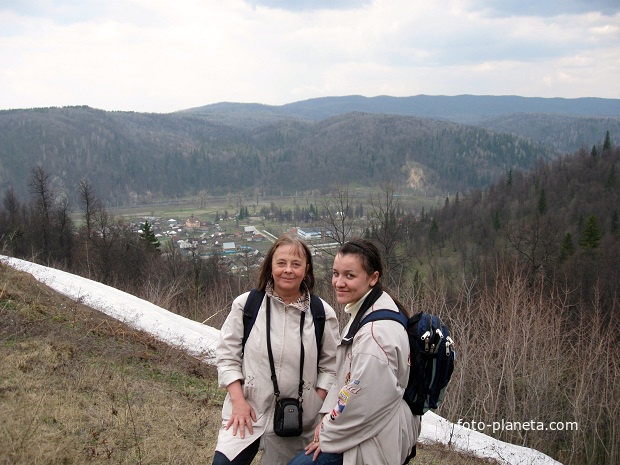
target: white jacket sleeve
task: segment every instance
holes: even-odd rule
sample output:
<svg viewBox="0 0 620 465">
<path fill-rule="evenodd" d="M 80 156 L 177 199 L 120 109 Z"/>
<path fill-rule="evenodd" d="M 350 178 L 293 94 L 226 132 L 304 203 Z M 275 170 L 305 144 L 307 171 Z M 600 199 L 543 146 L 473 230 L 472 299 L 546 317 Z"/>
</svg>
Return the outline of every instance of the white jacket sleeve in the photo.
<svg viewBox="0 0 620 465">
<path fill-rule="evenodd" d="M 237 380 L 243 380 L 244 376 L 242 370 L 242 351 L 243 323 L 243 308 L 248 297 L 249 293 L 246 293 L 239 296 L 233 301 L 230 312 L 221 329 L 220 334 L 216 357 L 218 374 L 218 381 L 219 387 L 225 388 L 231 383 Z"/>
</svg>

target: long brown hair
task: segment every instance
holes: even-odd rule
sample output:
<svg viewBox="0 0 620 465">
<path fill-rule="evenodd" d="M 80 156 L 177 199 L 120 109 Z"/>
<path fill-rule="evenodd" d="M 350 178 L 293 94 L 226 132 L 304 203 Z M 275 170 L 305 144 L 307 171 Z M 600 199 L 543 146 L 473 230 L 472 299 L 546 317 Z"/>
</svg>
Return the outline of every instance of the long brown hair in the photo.
<svg viewBox="0 0 620 465">
<path fill-rule="evenodd" d="M 272 279 L 272 263 L 273 257 L 277 248 L 283 245 L 288 245 L 294 247 L 300 254 L 305 257 L 307 265 L 307 270 L 304 278 L 302 282 L 302 287 L 304 283 L 310 293 L 314 290 L 315 280 L 312 259 L 312 255 L 307 245 L 297 236 L 286 234 L 277 239 L 275 243 L 270 248 L 261 267 L 257 288 L 260 291 L 264 291 L 269 283 Z"/>
</svg>

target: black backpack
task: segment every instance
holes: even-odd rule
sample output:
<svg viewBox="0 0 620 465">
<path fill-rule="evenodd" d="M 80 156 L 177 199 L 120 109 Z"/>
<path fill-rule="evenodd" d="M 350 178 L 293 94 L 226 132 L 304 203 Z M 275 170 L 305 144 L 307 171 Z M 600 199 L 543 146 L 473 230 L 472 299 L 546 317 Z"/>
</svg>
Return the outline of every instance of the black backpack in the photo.
<svg viewBox="0 0 620 465">
<path fill-rule="evenodd" d="M 389 319 L 400 322 L 407 330 L 410 347 L 410 373 L 408 383 L 403 396 L 414 415 L 422 415 L 430 409 L 437 409 L 443 399 L 454 369 L 456 357 L 454 342 L 450 336 L 450 330 L 437 316 L 422 312 L 416 314 L 409 319 L 402 310 L 398 312 L 388 310 L 376 310 L 365 316 L 360 322 L 360 326 L 372 321 Z"/>
<path fill-rule="evenodd" d="M 243 310 L 244 333 L 242 340 L 242 348 L 244 347 L 251 330 L 256 320 L 257 315 L 265 295 L 265 291 L 260 291 L 256 289 L 252 289 L 249 295 Z M 314 324 L 318 358 L 320 358 L 320 352 L 325 323 L 325 312 L 323 304 L 319 297 L 312 294 L 310 296 L 310 307 Z"/>
</svg>

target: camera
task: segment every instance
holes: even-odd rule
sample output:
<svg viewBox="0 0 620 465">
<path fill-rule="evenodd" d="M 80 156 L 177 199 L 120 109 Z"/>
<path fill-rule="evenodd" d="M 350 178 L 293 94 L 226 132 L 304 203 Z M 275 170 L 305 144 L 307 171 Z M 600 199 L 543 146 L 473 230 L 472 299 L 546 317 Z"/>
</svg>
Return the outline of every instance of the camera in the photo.
<svg viewBox="0 0 620 465">
<path fill-rule="evenodd" d="M 286 398 L 282 399 L 277 399 L 276 404 L 274 418 L 274 433 L 279 436 L 286 437 L 300 436 L 302 433 L 302 408 L 298 399 L 292 398 Z"/>
</svg>

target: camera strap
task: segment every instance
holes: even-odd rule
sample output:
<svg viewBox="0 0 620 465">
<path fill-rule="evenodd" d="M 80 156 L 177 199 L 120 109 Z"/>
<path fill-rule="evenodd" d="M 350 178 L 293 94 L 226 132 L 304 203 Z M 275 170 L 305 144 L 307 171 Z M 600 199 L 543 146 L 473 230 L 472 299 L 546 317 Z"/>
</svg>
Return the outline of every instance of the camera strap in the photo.
<svg viewBox="0 0 620 465">
<path fill-rule="evenodd" d="M 271 371 L 272 376 L 271 377 L 274 387 L 274 393 L 276 397 L 276 401 L 279 398 L 280 392 L 278 387 L 273 356 L 271 347 L 270 330 L 270 302 L 271 298 L 267 296 L 266 311 L 267 339 L 267 346 Z M 300 319 L 300 341 L 301 345 L 300 356 L 300 380 L 298 394 L 300 403 L 302 402 L 303 388 L 304 381 L 303 380 L 303 370 L 305 354 L 304 355 L 303 336 L 303 330 L 306 311 L 302 311 Z"/>
</svg>

